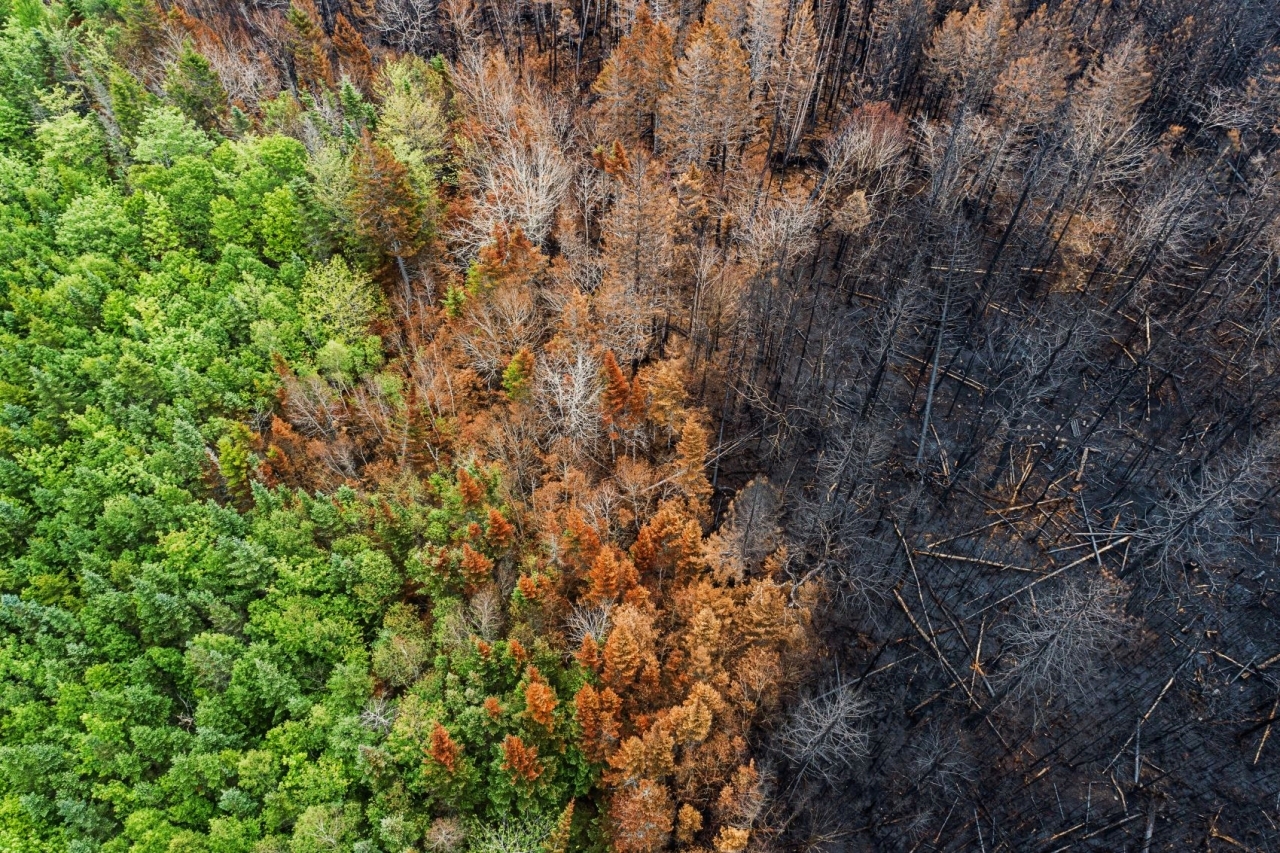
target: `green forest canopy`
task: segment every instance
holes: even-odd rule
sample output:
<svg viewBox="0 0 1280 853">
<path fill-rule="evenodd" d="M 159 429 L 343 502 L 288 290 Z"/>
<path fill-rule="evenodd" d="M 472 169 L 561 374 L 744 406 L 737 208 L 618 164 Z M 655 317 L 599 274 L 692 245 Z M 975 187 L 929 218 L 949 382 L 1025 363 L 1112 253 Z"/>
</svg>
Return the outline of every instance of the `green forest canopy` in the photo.
<svg viewBox="0 0 1280 853">
<path fill-rule="evenodd" d="M 280 370 L 349 382 L 380 367 L 384 346 L 370 328 L 385 308 L 367 269 L 376 248 L 362 241 L 341 193 L 342 169 L 377 114 L 350 86 L 342 94 L 343 117 L 317 159 L 292 137 L 250 131 L 231 139 L 195 123 L 213 108 L 183 76 L 200 74 L 199 55 L 186 56 L 170 74 L 168 98 L 156 98 L 109 56 L 120 35 L 119 18 L 104 9 L 73 26 L 73 9 L 30 2 L 9 9 L 0 41 L 0 531 L 3 643 L 0 653 L 0 849 L 214 853 L 260 850 L 401 849 L 423 836 L 433 803 L 461 816 L 524 833 L 539 844 L 570 800 L 589 791 L 596 772 L 575 745 L 575 723 L 562 702 L 549 726 L 523 715 L 528 680 L 544 678 L 559 695 L 571 696 L 587 676 L 543 644 L 525 650 L 498 640 L 483 654 L 457 626 L 464 580 L 449 560 L 465 540 L 491 560 L 504 557 L 507 541 L 468 530 L 502 521 L 495 473 L 474 470 L 484 495 L 464 499 L 448 473 L 383 494 L 314 495 L 251 481 L 250 422 L 271 410 Z M 519 784 L 503 768 L 509 735 L 538 750 L 543 767 L 535 783 Z M 443 768 L 420 748 L 440 721 L 460 749 L 459 767 Z M 397 139 L 425 196 L 434 191 L 433 156 Z M 402 77 L 444 93 L 442 73 L 420 62 L 406 64 Z M 373 697 L 375 678 L 413 690 L 393 712 Z M 115 112 L 106 122 L 85 103 L 85 90 L 106 83 Z M 409 584 L 431 598 L 429 620 L 400 601 Z M 486 714 L 475 697 L 496 697 L 503 710 Z"/>
</svg>

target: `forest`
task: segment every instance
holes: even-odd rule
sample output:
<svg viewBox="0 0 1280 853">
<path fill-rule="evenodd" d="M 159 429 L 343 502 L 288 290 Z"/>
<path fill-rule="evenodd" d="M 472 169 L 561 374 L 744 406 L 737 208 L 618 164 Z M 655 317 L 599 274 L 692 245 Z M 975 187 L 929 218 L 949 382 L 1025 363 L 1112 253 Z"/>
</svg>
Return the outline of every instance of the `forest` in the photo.
<svg viewBox="0 0 1280 853">
<path fill-rule="evenodd" d="M 1280 851 L 1280 517 L 1280 0 L 0 0 L 0 852 L 16 853 L 793 853 Z"/>
</svg>

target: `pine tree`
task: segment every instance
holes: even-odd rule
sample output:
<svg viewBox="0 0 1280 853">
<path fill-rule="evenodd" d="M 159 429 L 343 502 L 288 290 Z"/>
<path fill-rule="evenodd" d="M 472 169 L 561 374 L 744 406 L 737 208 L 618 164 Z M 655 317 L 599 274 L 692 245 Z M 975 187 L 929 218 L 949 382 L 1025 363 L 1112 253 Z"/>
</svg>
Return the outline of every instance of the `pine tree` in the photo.
<svg viewBox="0 0 1280 853">
<path fill-rule="evenodd" d="M 164 25 L 164 12 L 154 0 L 123 0 L 115 8 L 122 21 L 121 31 L 122 39 L 120 46 L 124 55 L 152 56 L 157 53 L 166 36 L 166 29 Z"/>
<path fill-rule="evenodd" d="M 648 779 L 643 779 L 635 786 L 615 794 L 610 812 L 615 849 L 621 853 L 655 853 L 667 845 L 673 828 L 673 804 L 666 786 Z"/>
<path fill-rule="evenodd" d="M 313 0 L 292 0 L 286 18 L 288 35 L 286 46 L 293 61 L 295 76 L 300 87 L 316 91 L 332 86 L 334 81 L 332 66 L 329 57 L 329 46 L 320 17 Z"/>
<path fill-rule="evenodd" d="M 751 99 L 748 57 L 738 42 L 726 36 L 717 24 L 701 24 L 694 27 L 687 41 L 684 55 L 680 60 L 673 85 L 661 102 L 660 144 L 676 165 L 701 164 L 716 157 L 723 165 L 729 153 L 736 150 L 755 127 L 754 108 Z"/>
<path fill-rule="evenodd" d="M 463 543 L 461 550 L 460 566 L 464 583 L 470 588 L 479 587 L 491 579 L 494 565 L 494 561 L 482 553 L 472 548 L 469 543 Z"/>
<path fill-rule="evenodd" d="M 655 646 L 657 636 L 653 623 L 653 618 L 640 609 L 625 603 L 616 609 L 613 619 L 613 628 L 605 644 L 603 681 L 612 689 L 621 695 L 625 695 L 627 690 L 646 666 L 656 665 Z"/>
<path fill-rule="evenodd" d="M 666 500 L 641 529 L 631 549 L 631 554 L 637 569 L 646 585 L 653 584 L 661 589 L 664 584 L 690 578 L 702 564 L 701 548 L 702 540 L 700 523 L 682 499 Z"/>
<path fill-rule="evenodd" d="M 771 68 L 772 59 L 782 41 L 787 10 L 787 5 L 780 0 L 747 0 L 745 44 L 747 49 L 752 81 L 758 90 L 764 86 L 764 81 Z"/>
<path fill-rule="evenodd" d="M 607 687 L 598 690 L 589 683 L 585 683 L 574 697 L 575 713 L 581 732 L 583 750 L 591 761 L 602 763 L 612 752 L 618 743 L 621 729 L 621 700 L 613 690 Z"/>
<path fill-rule="evenodd" d="M 616 433 L 616 428 L 623 425 L 627 418 L 627 405 L 630 398 L 630 385 L 620 367 L 613 352 L 609 350 L 605 354 L 602 367 L 604 378 L 604 391 L 601 396 L 606 424 Z"/>
<path fill-rule="evenodd" d="M 534 357 L 529 348 L 523 346 L 512 358 L 503 372 L 502 382 L 504 391 L 513 402 L 523 402 L 529 398 L 530 386 L 534 372 Z"/>
<path fill-rule="evenodd" d="M 657 167 L 646 159 L 632 158 L 619 183 L 614 207 L 605 222 L 603 231 L 605 272 L 603 282 L 592 304 L 602 325 L 602 343 L 623 359 L 639 360 L 648 350 L 656 319 L 664 313 L 671 300 L 669 270 L 674 209 L 671 198 L 661 182 Z"/>
<path fill-rule="evenodd" d="M 354 190 L 349 200 L 358 233 L 376 244 L 395 259 L 404 283 L 409 285 L 409 276 L 404 260 L 416 252 L 422 227 L 418 200 L 412 188 L 406 167 L 398 161 L 387 147 L 374 141 L 366 129 L 353 158 Z"/>
<path fill-rule="evenodd" d="M 112 66 L 108 78 L 108 90 L 113 111 L 120 128 L 127 142 L 132 142 L 147 112 L 147 108 L 153 97 L 133 75 L 118 66 Z"/>
<path fill-rule="evenodd" d="M 709 451 L 709 432 L 696 415 L 687 414 L 681 432 L 681 436 L 677 445 L 675 465 L 677 470 L 676 480 L 689 498 L 696 500 L 705 499 L 712 491 L 705 474 L 704 468 Z"/>
<path fill-rule="evenodd" d="M 571 838 L 572 822 L 575 809 L 575 802 L 571 799 L 561 813 L 547 839 L 544 843 L 542 853 L 568 853 Z"/>
<path fill-rule="evenodd" d="M 600 99 L 598 110 L 602 121 L 602 134 L 606 140 L 610 138 L 632 141 L 644 140 L 652 143 L 657 123 L 659 102 L 670 86 L 674 63 L 672 34 L 667 25 L 654 19 L 647 6 L 642 5 L 637 13 L 636 21 L 630 32 L 623 37 L 605 62 L 592 88 Z"/>
<path fill-rule="evenodd" d="M 532 745 L 526 745 L 519 735 L 507 735 L 502 744 L 503 756 L 502 769 L 510 774 L 515 782 L 531 783 L 543 774 L 544 768 L 538 758 L 538 749 Z"/>
<path fill-rule="evenodd" d="M 748 20 L 748 9 L 744 0 L 711 0 L 707 4 L 703 17 L 705 23 L 718 26 L 729 39 L 741 40 L 746 33 Z"/>
<path fill-rule="evenodd" d="M 490 547 L 500 551 L 509 547 L 513 540 L 515 528 L 497 509 L 490 507 L 487 513 L 487 521 L 485 527 L 485 538 Z"/>
<path fill-rule="evenodd" d="M 1138 109 L 1151 93 L 1152 75 L 1145 48 L 1130 37 L 1118 45 L 1087 70 L 1085 83 L 1071 103 L 1070 116 L 1073 131 L 1068 146 L 1082 172 L 1102 172 L 1103 179 L 1135 167 L 1144 149 L 1136 129 L 1139 120 Z"/>
<path fill-rule="evenodd" d="M 466 467 L 460 467 L 457 471 L 457 481 L 458 493 L 462 500 L 463 506 L 468 508 L 478 506 L 484 499 L 484 488 L 482 483 L 468 471 Z"/>
<path fill-rule="evenodd" d="M 190 41 L 186 41 L 176 62 L 170 70 L 166 79 L 166 90 L 173 103 L 202 128 L 213 130 L 218 128 L 227 111 L 227 95 L 217 75 L 206 58 L 196 50 Z"/>
<path fill-rule="evenodd" d="M 564 514 L 564 543 L 560 559 L 563 566 L 575 577 L 580 577 L 587 572 L 599 554 L 603 544 L 600 535 L 577 507 L 573 507 Z"/>
<path fill-rule="evenodd" d="M 1067 82 L 1079 71 L 1079 60 L 1076 52 L 1055 45 L 1016 58 L 1006 66 L 996 79 L 992 97 L 994 111 L 1000 116 L 1009 132 L 1016 132 L 1024 128 L 1036 128 L 1049 119 L 1067 95 Z"/>
<path fill-rule="evenodd" d="M 253 502 L 250 480 L 254 462 L 251 450 L 251 444 L 256 438 L 245 425 L 236 423 L 217 443 L 218 453 L 217 458 L 218 468 L 226 484 L 227 491 L 236 505 L 243 509 L 251 507 Z"/>
<path fill-rule="evenodd" d="M 593 562 L 588 575 L 590 585 L 585 597 L 587 601 L 598 603 L 610 603 L 618 601 L 638 582 L 635 566 L 627 555 L 610 543 L 602 549 Z"/>
<path fill-rule="evenodd" d="M 672 86 L 660 101 L 660 119 L 657 148 L 678 166 L 706 161 L 713 143 L 710 118 L 714 111 L 717 92 L 718 74 L 711 26 L 697 25 L 687 42 L 684 54 L 679 61 Z"/>
<path fill-rule="evenodd" d="M 781 49 L 773 57 L 769 81 L 773 121 L 770 143 L 771 153 L 781 146 L 781 157 L 785 161 L 791 158 L 799 144 L 811 105 L 816 85 L 817 56 L 818 40 L 809 3 L 801 0 L 795 4 Z"/>
<path fill-rule="evenodd" d="M 371 53 L 359 31 L 354 27 L 343 13 L 339 12 L 336 17 L 332 42 L 340 60 L 341 68 L 358 88 L 367 91 L 373 76 L 373 69 Z"/>
<path fill-rule="evenodd" d="M 525 705 L 525 712 L 531 721 L 548 730 L 552 729 L 555 723 L 555 709 L 559 705 L 555 692 L 545 681 L 536 667 L 529 666 L 527 676 L 527 682 L 524 693 Z"/>
<path fill-rule="evenodd" d="M 982 106 L 989 96 L 997 74 L 1003 63 L 1003 57 L 1014 31 L 1013 21 L 1003 0 L 993 0 L 984 7 L 975 2 L 966 12 L 951 11 L 937 29 L 926 53 L 933 82 L 943 93 L 954 93 L 963 102 L 974 108 Z"/>
<path fill-rule="evenodd" d="M 730 159 L 758 130 L 756 111 L 751 92 L 749 56 L 737 40 L 727 36 L 717 29 L 712 27 L 714 52 L 718 76 L 718 100 L 715 110 L 709 115 L 712 121 L 713 157 L 719 156 L 721 169 L 726 168 Z"/>
<path fill-rule="evenodd" d="M 461 749 L 451 736 L 447 729 L 437 721 L 433 726 L 427 751 L 428 756 L 452 775 L 456 772 L 461 753 Z"/>
</svg>

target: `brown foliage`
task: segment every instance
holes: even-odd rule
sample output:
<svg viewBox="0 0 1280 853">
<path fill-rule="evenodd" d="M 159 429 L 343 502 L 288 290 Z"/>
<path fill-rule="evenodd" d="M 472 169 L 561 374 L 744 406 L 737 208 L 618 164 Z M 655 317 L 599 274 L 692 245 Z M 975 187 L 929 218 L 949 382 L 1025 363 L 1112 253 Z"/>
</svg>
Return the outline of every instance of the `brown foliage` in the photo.
<svg viewBox="0 0 1280 853">
<path fill-rule="evenodd" d="M 464 468 L 459 468 L 457 474 L 457 485 L 464 507 L 476 507 L 484 500 L 484 486 Z"/>
<path fill-rule="evenodd" d="M 575 655 L 576 660 L 587 669 L 593 672 L 598 672 L 602 662 L 601 654 L 599 645 L 591 635 L 585 634 L 582 639 L 579 649 Z"/>
<path fill-rule="evenodd" d="M 645 778 L 633 787 L 625 789 L 615 794 L 610 811 L 614 845 L 618 853 L 652 853 L 665 847 L 669 840 L 673 827 L 673 805 L 667 787 Z"/>
<path fill-rule="evenodd" d="M 450 774 L 455 773 L 462 749 L 452 738 L 447 729 L 437 721 L 434 725 L 430 737 L 430 742 L 427 753 L 430 758 L 445 769 Z"/>
<path fill-rule="evenodd" d="M 541 775 L 544 769 L 538 758 L 538 752 L 536 746 L 526 745 L 518 735 L 507 735 L 502 744 L 504 758 L 502 764 L 502 769 L 511 774 L 513 781 L 531 783 Z"/>
<path fill-rule="evenodd" d="M 1070 363 L 1080 339 L 1105 339 L 1158 379 L 1162 327 L 1190 329 L 1171 307 L 1185 297 L 1211 318 L 1231 279 L 1260 275 L 1235 247 L 1220 267 L 1212 250 L 1177 284 L 1177 268 L 1193 254 L 1178 229 L 1279 241 L 1261 218 L 1273 181 L 1275 60 L 1255 67 L 1244 39 L 1227 48 L 1201 37 L 1210 15 L 1187 16 L 1162 41 L 1108 12 L 1136 5 L 920 1 L 867 5 L 865 15 L 839 4 L 712 0 L 700 5 L 619 3 L 587 22 L 567 9 L 545 34 L 543 17 L 449 1 L 458 43 L 450 50 L 462 114 L 449 129 L 443 160 L 463 165 L 442 190 L 451 222 L 476 226 L 426 229 L 402 150 L 380 147 L 367 136 L 351 147 L 356 191 L 346 199 L 353 229 L 405 273 L 395 327 L 387 329 L 387 362 L 379 379 L 349 387 L 282 371 L 279 413 L 256 447 L 262 480 L 318 492 L 384 485 L 497 461 L 504 473 L 493 493 L 471 470 L 455 473 L 469 524 L 450 548 L 426 549 L 425 568 L 460 573 L 468 586 L 520 591 L 510 616 L 520 634 L 577 657 L 592 680 L 573 697 L 584 750 L 604 774 L 616 847 L 627 853 L 679 843 L 737 853 L 751 843 L 760 786 L 746 748 L 750 725 L 778 712 L 814 647 L 809 609 L 819 585 L 796 584 L 810 570 L 834 591 L 863 569 L 855 564 L 873 550 L 857 523 L 875 518 L 895 474 L 880 470 L 878 444 L 937 390 L 954 422 L 920 430 L 914 482 L 950 510 L 988 478 L 1002 505 L 1049 504 L 1062 475 L 1037 485 L 1042 458 L 1057 466 L 1070 444 L 1063 422 L 1035 423 L 1060 405 L 1089 411 L 1088 389 L 1077 389 L 1054 374 L 1083 375 Z M 370 44 L 358 30 L 388 11 L 364 0 L 345 12 L 325 8 L 330 38 L 314 0 L 294 0 L 287 17 L 273 11 L 281 71 L 292 70 L 304 101 L 344 73 L 362 87 L 372 71 Z M 1049 583 L 1036 587 L 1029 616 L 997 607 L 982 624 L 964 679 L 984 706 L 993 686 L 1015 700 L 1040 668 L 1057 665 L 1033 642 L 1045 622 L 1089 620 L 1090 611 L 1065 608 Z M 812 538 L 783 547 L 782 498 L 761 481 L 741 489 L 719 530 L 704 536 L 711 519 L 707 467 L 719 449 L 707 415 L 694 405 L 723 406 L 726 448 L 752 430 L 754 450 L 736 460 L 787 472 L 787 525 L 812 524 Z M 127 51 L 163 56 L 174 34 L 187 33 L 205 51 L 233 52 L 239 44 L 204 2 L 173 8 L 166 21 L 148 0 L 125 3 Z M 1137 478 L 1160 458 L 1159 435 L 1135 459 L 1090 428 L 1073 489 L 1081 507 L 1098 459 L 1123 459 L 1124 476 Z M 1192 110 L 1171 108 L 1185 80 L 1170 51 L 1228 57 L 1232 75 L 1259 74 L 1243 92 L 1209 80 L 1220 72 L 1185 76 L 1187 93 L 1209 93 Z M 1123 287 L 1096 305 L 1127 305 L 1145 323 L 1108 319 L 1106 309 L 1073 326 L 1068 299 L 1040 301 L 1039 291 L 1074 299 L 1074 290 Z M 531 669 L 512 710 L 549 729 L 559 698 Z M 1145 400 L 1123 400 L 1116 391 L 1117 427 L 1142 432 L 1173 387 L 1147 382 Z M 542 771 L 535 749 L 516 738 L 503 766 L 530 781 Z M 875 669 L 890 680 L 910 671 L 910 691 L 947 696 L 922 667 Z M 452 773 L 458 748 L 438 723 L 426 751 Z M 1024 460 L 1008 449 L 1057 434 L 1067 443 Z M 855 390 L 869 394 L 856 431 L 841 420 Z M 977 276 L 971 307 L 951 291 L 951 276 Z M 961 657 L 967 626 L 954 626 L 940 658 Z M 1201 177 L 1249 203 L 1218 208 Z M 1010 409 L 991 422 L 964 387 Z M 439 309 L 444 288 L 466 293 L 454 317 Z M 590 118 L 576 97 L 598 67 Z M 1036 331 L 1013 348 L 998 345 L 1022 323 Z M 1240 422 L 1241 435 L 1271 416 L 1260 405 Z M 738 483 L 752 468 L 725 466 L 718 484 Z M 1222 360 L 1249 373 L 1265 352 Z M 1039 388 L 1004 373 L 1026 361 Z M 1268 325 L 1236 327 L 1243 339 L 1265 340 Z M 519 71 L 499 57 L 495 39 L 519 55 Z M 506 645 L 522 670 L 530 657 L 517 640 Z M 590 140 L 595 168 L 568 146 Z M 931 335 L 937 350 L 912 352 L 914 338 Z M 495 696 L 482 705 L 494 720 L 506 713 Z M 473 640 L 488 662 L 502 645 Z M 949 592 L 940 586 L 934 612 L 947 614 Z M 1045 546 L 1056 524 L 1034 523 Z M 402 404 L 374 386 L 403 387 Z M 939 530 L 906 531 L 903 546 Z M 840 657 L 861 658 L 862 635 Z M 1127 406 L 1148 416 L 1125 428 Z M 1194 401 L 1196 378 L 1176 393 Z M 1123 230 L 1145 220 L 1148 237 Z"/>
<path fill-rule="evenodd" d="M 354 392 L 282 373 L 282 415 L 264 435 L 264 474 L 306 487 L 451 475 L 468 522 L 450 547 L 422 549 L 431 571 L 456 572 L 471 594 L 486 587 L 519 590 L 509 616 L 524 637 L 573 638 L 569 652 L 594 675 L 572 698 L 585 756 L 601 765 L 614 846 L 624 853 L 661 849 L 679 828 L 680 844 L 736 844 L 738 835 L 716 835 L 730 818 L 715 803 L 746 756 L 747 728 L 762 710 L 774 708 L 797 667 L 789 652 L 803 645 L 806 617 L 788 603 L 786 591 L 760 579 L 779 537 L 705 539 L 711 489 L 705 472 L 713 438 L 702 412 L 692 410 L 688 384 L 701 367 L 662 326 L 684 322 L 673 314 L 688 260 L 674 261 L 676 246 L 720 229 L 716 181 L 698 169 L 685 170 L 698 228 L 677 228 L 667 165 L 617 143 L 597 149 L 596 198 L 575 196 L 560 212 L 560 227 L 593 232 L 572 235 L 594 258 L 598 290 L 583 287 L 577 271 L 549 270 L 548 255 L 568 255 L 568 237 L 535 245 L 518 226 L 498 226 L 448 270 L 424 250 L 421 212 L 405 164 L 366 134 L 354 147 L 352 172 L 357 188 L 346 200 L 357 232 L 396 261 L 410 260 L 440 285 L 466 291 L 454 316 L 408 288 L 397 304 L 386 373 L 403 383 L 402 402 L 376 397 L 372 381 Z M 554 730 L 561 701 L 518 640 L 507 635 L 505 647 L 524 679 L 514 703 L 486 696 L 481 717 L 492 730 L 513 713 L 533 732 Z M 502 770 L 524 785 L 544 779 L 545 744 L 528 733 L 502 741 Z M 462 766 L 461 748 L 438 723 L 432 728 L 427 759 L 452 774 Z M 346 72 L 364 56 L 346 18 L 338 18 L 332 44 Z M 664 26 L 641 11 L 631 42 L 661 37 Z M 503 658 L 497 637 L 471 640 L 489 666 Z M 501 482 L 492 486 L 488 471 L 501 469 Z M 734 828 L 751 823 L 738 808 Z M 652 133 L 634 125 L 626 137 Z"/>
<path fill-rule="evenodd" d="M 494 561 L 482 553 L 471 548 L 470 543 L 462 543 L 460 566 L 464 583 L 473 587 L 482 585 L 491 578 L 494 565 Z"/>
<path fill-rule="evenodd" d="M 605 644 L 603 681 L 620 693 L 628 688 L 646 666 L 658 666 L 655 651 L 656 634 L 652 616 L 629 604 L 624 604 L 616 609 L 613 619 L 614 625 Z"/>
<path fill-rule="evenodd" d="M 515 529 L 514 525 L 507 521 L 499 511 L 491 507 L 487 511 L 487 521 L 485 527 L 485 537 L 488 545 L 495 550 L 504 550 L 510 546 L 513 540 Z"/>
<path fill-rule="evenodd" d="M 606 425 L 611 427 L 626 425 L 628 403 L 631 397 L 631 386 L 618 364 L 614 352 L 610 350 L 605 353 L 602 370 L 604 375 L 605 389 L 602 396 Z"/>
<path fill-rule="evenodd" d="M 480 281 L 490 288 L 500 283 L 524 290 L 530 289 L 545 269 L 547 260 L 540 250 L 529 240 L 519 225 L 508 227 L 495 227 L 491 241 L 483 246 L 478 253 L 476 268 Z"/>
<path fill-rule="evenodd" d="M 312 0 L 292 0 L 287 16 L 288 32 L 288 48 L 293 60 L 294 68 L 299 84 L 311 90 L 333 85 L 333 71 L 328 55 L 329 49 L 328 40 L 325 35 L 320 15 Z"/>
<path fill-rule="evenodd" d="M 576 506 L 565 514 L 565 549 L 560 560 L 572 574 L 579 577 L 587 573 L 596 560 L 602 547 L 601 536 Z"/>
<path fill-rule="evenodd" d="M 623 741 L 615 752 L 609 756 L 608 763 L 613 770 L 609 779 L 616 785 L 627 787 L 646 779 L 655 780 L 664 778 L 674 770 L 675 739 L 665 725 L 652 725 L 640 736 L 632 736 Z"/>
<path fill-rule="evenodd" d="M 693 500 L 703 500 L 713 491 L 705 476 L 704 467 L 709 451 L 709 432 L 696 415 L 690 413 L 685 418 L 677 448 L 675 464 L 677 481 L 687 496 Z"/>
<path fill-rule="evenodd" d="M 591 761 L 604 762 L 616 747 L 619 739 L 621 724 L 620 720 L 621 700 L 614 691 L 607 687 L 598 691 L 588 682 L 580 688 L 574 699 L 576 718 L 582 731 L 582 747 Z"/>
<path fill-rule="evenodd" d="M 367 90 L 373 75 L 372 57 L 368 47 L 359 31 L 355 28 L 343 13 L 339 12 L 336 17 L 332 43 L 339 56 L 342 69 L 348 76 L 353 84 L 363 90 Z"/>
<path fill-rule="evenodd" d="M 594 561 L 588 574 L 589 588 L 585 596 L 586 601 L 593 603 L 616 602 L 637 584 L 638 578 L 634 564 L 628 556 L 614 545 L 610 544 L 602 548 Z"/>
<path fill-rule="evenodd" d="M 694 807 L 686 802 L 679 809 L 677 815 L 676 835 L 678 841 L 684 844 L 688 844 L 692 842 L 698 832 L 702 829 L 703 823 L 702 814 Z"/>
<path fill-rule="evenodd" d="M 408 170 L 386 146 L 374 141 L 366 130 L 353 158 L 353 176 L 355 189 L 349 202 L 358 232 L 401 262 L 416 252 L 421 225 L 418 199 L 411 185 Z"/>
<path fill-rule="evenodd" d="M 644 582 L 661 588 L 663 583 L 689 577 L 701 564 L 701 524 L 688 512 L 688 506 L 684 501 L 669 500 L 660 505 L 659 509 L 641 530 L 631 549 L 631 554 Z"/>
<path fill-rule="evenodd" d="M 673 37 L 665 22 L 655 21 L 647 6 L 642 5 L 636 15 L 635 23 L 606 60 L 592 88 L 600 99 L 598 109 L 605 138 L 651 139 L 657 117 L 659 100 L 669 87 L 674 68 Z"/>
<path fill-rule="evenodd" d="M 545 682 L 537 668 L 530 666 L 527 675 L 528 680 L 524 691 L 525 705 L 525 712 L 533 722 L 549 730 L 555 725 L 555 710 L 558 705 L 558 701 L 553 688 Z"/>
</svg>

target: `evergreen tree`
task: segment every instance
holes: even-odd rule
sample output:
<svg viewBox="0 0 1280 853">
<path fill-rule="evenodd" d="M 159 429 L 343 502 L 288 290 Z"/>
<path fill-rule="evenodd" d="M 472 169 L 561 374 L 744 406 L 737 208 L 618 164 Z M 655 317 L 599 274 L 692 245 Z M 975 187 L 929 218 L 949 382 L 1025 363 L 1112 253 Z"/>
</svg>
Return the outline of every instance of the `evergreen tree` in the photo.
<svg viewBox="0 0 1280 853">
<path fill-rule="evenodd" d="M 333 46 L 338 55 L 341 69 L 359 89 L 368 90 L 373 76 L 372 56 L 361 34 L 351 23 L 343 13 L 339 12 L 336 17 L 332 41 Z"/>
<path fill-rule="evenodd" d="M 646 5 L 640 5 L 634 24 L 605 62 L 592 87 L 600 99 L 598 108 L 602 123 L 602 135 L 607 142 L 611 139 L 654 142 L 658 127 L 660 102 L 670 86 L 674 69 L 673 36 L 665 22 L 655 20 Z"/>
<path fill-rule="evenodd" d="M 357 231 L 395 259 L 403 281 L 407 285 L 410 279 L 404 259 L 416 253 L 421 236 L 422 226 L 419 200 L 411 185 L 408 170 L 385 145 L 375 142 L 366 130 L 352 160 L 354 189 L 349 201 Z"/>
<path fill-rule="evenodd" d="M 165 87 L 170 99 L 198 126 L 207 130 L 217 130 L 227 114 L 227 95 L 218 77 L 205 57 L 196 50 L 190 41 L 186 41 L 177 60 L 168 72 Z"/>
<path fill-rule="evenodd" d="M 334 76 L 329 54 L 329 40 L 326 36 L 321 18 L 312 0 L 291 0 L 286 17 L 288 32 L 287 47 L 293 62 L 293 70 L 300 88 L 317 92 L 333 85 Z M 354 47 L 348 43 L 348 48 Z"/>
<path fill-rule="evenodd" d="M 663 150 L 676 165 L 704 164 L 713 159 L 723 168 L 729 156 L 735 153 L 756 128 L 747 55 L 737 41 L 729 39 L 716 24 L 702 24 L 694 27 L 689 35 L 684 54 L 678 65 L 673 84 L 662 100 L 659 141 Z"/>
</svg>

